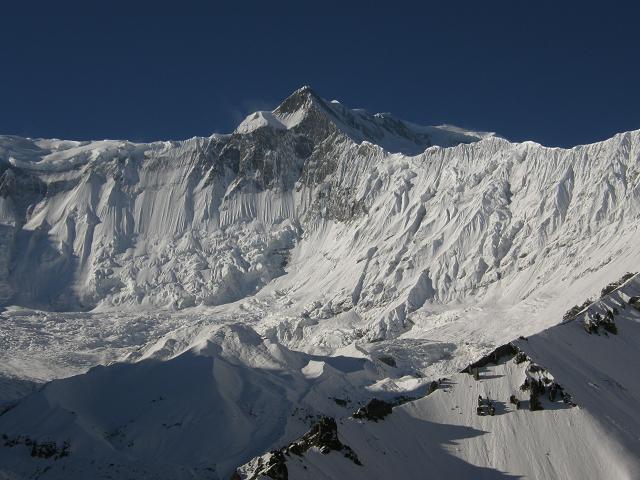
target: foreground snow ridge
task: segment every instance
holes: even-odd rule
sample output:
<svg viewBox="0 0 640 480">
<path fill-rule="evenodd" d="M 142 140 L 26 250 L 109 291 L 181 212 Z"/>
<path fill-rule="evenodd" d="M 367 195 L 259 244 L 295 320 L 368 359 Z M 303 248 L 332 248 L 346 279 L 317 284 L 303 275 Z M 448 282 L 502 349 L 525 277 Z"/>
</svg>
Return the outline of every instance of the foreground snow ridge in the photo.
<svg viewBox="0 0 640 480">
<path fill-rule="evenodd" d="M 637 414 L 640 386 L 633 364 L 640 351 L 640 277 L 635 274 L 571 319 L 529 337 L 521 337 L 468 365 L 462 372 L 399 391 L 380 387 L 392 378 L 399 384 L 408 378 L 397 378 L 393 368 L 368 356 L 315 356 L 293 351 L 258 335 L 250 327 L 237 324 L 213 329 L 188 351 L 163 361 L 157 351 L 144 360 L 94 368 L 82 375 L 50 382 L 37 392 L 6 408 L 0 416 L 0 465 L 8 478 L 30 478 L 44 472 L 46 478 L 298 478 L 305 479 L 348 478 L 384 479 L 394 474 L 419 479 L 426 469 L 432 478 L 636 478 L 640 472 L 640 419 Z M 592 321 L 609 315 L 608 327 L 590 328 Z"/>
<path fill-rule="evenodd" d="M 513 143 L 492 134 L 447 126 L 425 127 L 323 100 L 311 88 L 303 86 L 272 111 L 251 113 L 232 134 L 145 144 L 111 140 L 88 142 L 0 137 L 0 478 L 165 478 L 170 479 L 289 478 L 386 478 L 400 473 L 407 478 L 640 478 L 640 392 L 638 388 L 640 280 L 630 273 L 640 266 L 640 131 L 622 133 L 606 141 L 569 149 L 549 148 L 531 142 Z"/>
<path fill-rule="evenodd" d="M 324 446 L 302 452 L 287 448 L 284 455 L 277 451 L 250 462 L 239 469 L 237 478 L 257 478 L 256 473 L 278 479 L 271 472 L 286 472 L 290 478 L 322 479 L 326 478 L 383 479 L 398 475 L 404 478 L 422 478 L 426 470 L 431 478 L 637 478 L 640 473 L 639 447 L 640 418 L 637 414 L 640 387 L 633 369 L 624 368 L 625 360 L 638 357 L 640 345 L 640 308 L 629 306 L 639 301 L 640 279 L 636 279 L 621 290 L 593 304 L 576 319 L 527 338 L 522 337 L 469 366 L 465 372 L 438 381 L 431 395 L 395 407 L 383 418 L 356 419 L 357 415 L 342 420 L 339 425 L 339 438 L 357 454 L 358 463 Z M 603 330 L 589 334 L 584 328 L 593 318 L 611 311 L 619 334 L 612 335 Z M 488 402 L 494 407 L 490 415 L 477 406 Z M 541 385 L 534 394 L 532 386 L 535 381 Z"/>
</svg>

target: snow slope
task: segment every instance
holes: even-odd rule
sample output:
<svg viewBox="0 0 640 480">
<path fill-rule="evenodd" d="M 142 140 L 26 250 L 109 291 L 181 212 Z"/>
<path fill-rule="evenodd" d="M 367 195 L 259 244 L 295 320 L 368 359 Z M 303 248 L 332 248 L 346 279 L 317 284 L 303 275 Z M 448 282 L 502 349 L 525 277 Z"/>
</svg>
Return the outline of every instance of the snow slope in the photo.
<svg viewBox="0 0 640 480">
<path fill-rule="evenodd" d="M 0 445 L 0 476 L 29 478 L 48 466 L 46 478 L 129 478 L 227 478 L 237 466 L 274 445 L 294 438 L 304 432 L 311 418 L 319 414 L 344 415 L 352 404 L 370 395 L 368 387 L 387 375 L 387 367 L 366 357 L 319 357 L 291 351 L 280 345 L 261 338 L 249 327 L 235 325 L 221 327 L 210 333 L 189 350 L 174 357 L 166 358 L 166 349 L 152 348 L 137 362 L 94 367 L 85 374 L 51 382 L 10 409 L 0 417 L 0 425 L 4 446 Z M 69 441 L 72 454 L 65 458 L 33 460 L 29 441 L 57 443 L 58 447 Z M 338 404 L 333 398 L 345 399 L 345 405 Z M 378 394 L 393 396 L 379 389 Z"/>
<path fill-rule="evenodd" d="M 432 478 L 594 478 L 635 479 L 640 471 L 640 384 L 635 373 L 640 346 L 640 277 L 636 276 L 571 320 L 513 343 L 528 356 L 520 362 L 510 353 L 479 367 L 479 378 L 463 372 L 440 381 L 434 393 L 426 394 L 427 379 L 398 377 L 396 370 L 356 349 L 348 356 L 321 357 L 295 352 L 256 334 L 250 327 L 238 325 L 222 326 L 206 333 L 187 351 L 172 357 L 170 344 L 178 340 L 165 339 L 147 348 L 137 361 L 97 367 L 82 375 L 51 382 L 0 414 L 0 472 L 7 478 L 175 478 L 230 478 L 235 469 L 256 456 L 293 442 L 322 415 L 337 418 L 339 440 L 353 450 L 361 465 L 335 451 L 326 454 L 313 447 L 302 455 L 285 455 L 288 478 L 387 478 L 393 474 L 418 479 L 427 471 Z M 395 407 L 390 415 L 377 422 L 352 418 L 350 414 L 372 397 L 393 401 L 400 393 L 389 386 L 390 380 L 404 386 L 404 399 L 419 398 Z M 520 389 L 526 377 L 560 383 L 571 400 L 566 404 L 560 394 L 553 400 L 541 395 L 543 410 L 529 411 L 529 392 Z M 584 329 L 585 319 L 613 311 L 617 334 L 607 333 L 603 327 L 591 335 Z M 496 416 L 477 416 L 477 395 L 493 400 Z M 508 402 L 513 393 L 523 402 L 519 410 Z M 241 468 L 241 478 L 251 476 L 250 468 Z"/>
<path fill-rule="evenodd" d="M 468 373 L 457 374 L 443 381 L 435 392 L 423 398 L 394 408 L 392 414 L 378 422 L 348 418 L 338 423 L 339 437 L 342 443 L 351 447 L 363 465 L 358 465 L 338 452 L 323 453 L 314 448 L 301 456 L 290 454 L 285 457 L 289 478 L 304 479 L 350 478 L 354 479 L 417 478 L 471 478 L 504 479 L 511 478 L 550 479 L 632 479 L 640 477 L 640 384 L 637 373 L 640 344 L 640 311 L 627 304 L 629 297 L 640 295 L 640 279 L 636 279 L 621 290 L 593 305 L 575 320 L 555 326 L 514 344 L 528 355 L 528 360 L 518 364 L 512 354 L 481 368 L 478 381 Z M 558 397 L 553 402 L 545 395 L 541 397 L 543 410 L 529 411 L 529 393 L 519 389 L 527 375 L 560 383 L 578 406 L 565 403 Z M 587 334 L 583 327 L 583 317 L 615 309 L 620 313 L 614 316 L 619 334 Z M 476 412 L 478 395 L 493 400 L 496 416 L 479 416 Z M 519 410 L 508 400 L 514 393 L 522 402 Z M 532 365 L 540 365 L 544 371 L 527 374 Z"/>
<path fill-rule="evenodd" d="M 272 111 L 250 114 L 232 134 L 144 144 L 115 140 L 85 142 L 0 136 L 0 307 L 0 409 L 56 378 L 0 418 L 8 433 L 71 441 L 75 460 L 59 459 L 48 475 L 64 476 L 58 466 L 73 468 L 76 476 L 98 475 L 90 462 L 96 461 L 108 476 L 110 462 L 132 475 L 133 469 L 174 478 L 226 475 L 239 464 L 302 433 L 310 423 L 291 414 L 300 403 L 308 414 L 346 417 L 357 402 L 373 395 L 389 397 L 423 393 L 432 379 L 450 375 L 504 343 L 522 335 L 531 336 L 530 349 L 566 311 L 640 263 L 640 131 L 622 133 L 602 142 L 566 149 L 548 148 L 532 142 L 514 143 L 489 133 L 467 131 L 452 126 L 422 127 L 383 114 L 372 114 L 323 100 L 305 86 Z M 515 474 L 552 476 L 540 464 L 529 470 L 515 460 L 488 461 L 488 447 L 477 456 L 463 457 L 461 472 L 473 465 Z M 30 475 L 47 463 L 34 464 L 23 438 L 1 454 L 9 466 L 1 474 Z M 633 449 L 632 433 L 627 439 L 591 413 L 579 421 L 587 442 L 600 431 L 615 446 Z M 233 448 L 215 437 L 185 453 L 169 425 L 182 422 L 185 430 L 179 439 L 202 437 L 202 424 L 236 439 Z M 148 395 L 177 383 L 181 392 L 170 407 L 147 413 Z M 507 391 L 522 372 L 507 366 L 495 388 Z M 529 418 L 516 411 L 504 428 L 527 426 Z M 633 344 L 619 348 L 628 355 L 615 364 L 631 365 L 637 357 Z M 597 459 L 608 458 L 606 451 L 592 460 L 580 458 L 581 465 L 600 475 Z M 148 438 L 167 461 L 163 464 L 144 444 Z M 546 366 L 553 358 L 550 339 L 540 362 Z M 104 394 L 85 398 L 86 384 Z M 51 415 L 51 423 L 39 422 L 35 411 Z M 620 425 L 635 425 L 625 417 L 610 416 Z M 242 428 L 223 422 L 233 413 Z M 433 402 L 443 394 L 439 391 L 418 402 Z M 216 365 L 223 365 L 227 376 L 216 377 Z M 191 414 L 188 400 L 202 398 Z M 230 398 L 247 405 L 240 413 Z M 636 463 L 621 459 L 631 473 Z M 329 397 L 351 400 L 341 406 Z M 423 413 L 428 422 L 445 421 Z M 221 407 L 207 417 L 210 404 Z M 558 362 L 552 373 L 569 367 Z"/>
<path fill-rule="evenodd" d="M 115 141 L 81 142 L 0 137 L 0 302 L 7 306 L 0 337 L 4 377 L 39 381 L 80 372 L 95 364 L 113 360 L 180 326 L 192 327 L 194 338 L 205 323 L 249 321 L 260 334 L 298 350 L 327 355 L 356 341 L 407 359 L 407 369 L 419 368 L 426 375 L 437 374 L 433 360 L 445 359 L 449 371 L 517 335 L 537 332 L 594 288 L 618 277 L 638 261 L 639 154 L 640 132 L 628 132 L 595 144 L 567 149 L 548 148 L 529 142 L 514 144 L 498 137 L 447 127 L 418 127 L 385 115 L 372 115 L 323 100 L 307 87 L 295 92 L 272 112 L 253 115 L 232 134 L 148 144 Z M 180 316 L 158 314 L 162 310 L 181 310 Z"/>
<path fill-rule="evenodd" d="M 263 306 L 261 331 L 292 347 L 329 352 L 361 338 L 367 341 L 392 339 L 412 331 L 422 338 L 433 325 L 454 322 L 454 335 L 439 328 L 439 340 L 447 344 L 453 337 L 478 338 L 485 316 L 514 319 L 486 339 L 489 344 L 539 330 L 568 303 L 585 295 L 590 287 L 617 277 L 638 259 L 639 132 L 627 132 L 600 143 L 568 149 L 551 149 L 529 142 L 514 144 L 498 137 L 447 127 L 417 127 L 384 114 L 374 115 L 322 100 L 307 87 L 297 90 L 273 112 L 256 112 L 232 134 L 144 145 L 121 141 L 80 142 L 0 138 L 0 300 L 4 305 L 51 311 L 141 311 L 219 306 L 255 297 Z M 329 334 L 320 324 L 349 311 L 343 331 Z"/>
<path fill-rule="evenodd" d="M 0 217 L 3 258 L 0 264 L 0 299 L 3 303 L 48 309 L 75 310 L 124 305 L 182 308 L 201 304 L 212 305 L 230 302 L 252 293 L 283 272 L 284 257 L 302 235 L 306 217 L 321 218 L 310 211 L 320 209 L 329 180 L 340 162 L 353 161 L 354 138 L 406 145 L 420 151 L 433 142 L 427 130 L 411 127 L 388 116 L 374 116 L 324 102 L 306 87 L 296 92 L 273 112 L 255 112 L 231 134 L 182 141 L 138 144 L 122 141 L 78 142 L 0 137 Z M 479 137 L 437 127 L 437 140 L 447 145 L 465 141 L 476 141 Z"/>
</svg>

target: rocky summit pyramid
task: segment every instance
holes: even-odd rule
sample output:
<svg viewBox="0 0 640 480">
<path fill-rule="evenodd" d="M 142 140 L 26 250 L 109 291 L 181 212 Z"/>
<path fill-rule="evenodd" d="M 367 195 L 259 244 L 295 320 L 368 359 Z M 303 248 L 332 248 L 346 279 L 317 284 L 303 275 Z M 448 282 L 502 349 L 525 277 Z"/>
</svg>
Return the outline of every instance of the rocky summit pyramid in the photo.
<svg viewBox="0 0 640 480">
<path fill-rule="evenodd" d="M 251 113 L 231 134 L 143 144 L 117 140 L 77 141 L 0 136 L 0 435 L 0 478 L 194 478 L 281 478 L 289 470 L 295 478 L 384 478 L 401 470 L 409 479 L 433 463 L 432 478 L 446 478 L 447 468 L 465 478 L 600 478 L 608 461 L 617 466 L 612 478 L 633 478 L 638 473 L 640 432 L 631 412 L 640 407 L 635 384 L 625 372 L 638 362 L 638 281 L 633 275 L 640 263 L 640 131 L 622 133 L 602 142 L 565 149 L 545 147 L 534 142 L 514 143 L 492 133 L 470 131 L 448 125 L 422 127 L 385 114 L 372 114 L 323 99 L 304 86 L 273 110 Z M 560 405 L 549 399 L 544 413 L 514 413 L 506 403 L 524 378 L 565 384 L 573 399 Z M 511 341 L 528 360 L 518 363 L 498 358 L 483 372 L 453 376 Z M 389 404 L 388 426 L 372 426 L 361 418 L 345 420 L 374 398 Z M 505 418 L 478 420 L 467 395 L 493 398 L 494 411 Z M 519 460 L 501 460 L 515 430 L 530 432 Z M 561 420 L 564 436 L 547 449 L 552 423 Z M 599 366 L 589 355 L 599 349 L 612 360 Z M 555 461 L 555 451 L 564 448 L 566 461 Z M 563 316 L 577 329 L 566 335 Z M 557 352 L 571 346 L 569 363 Z M 377 464 L 381 454 L 391 459 L 385 468 Z M 582 438 L 584 443 L 568 446 L 569 438 Z M 547 375 L 530 371 L 540 365 Z"/>
</svg>

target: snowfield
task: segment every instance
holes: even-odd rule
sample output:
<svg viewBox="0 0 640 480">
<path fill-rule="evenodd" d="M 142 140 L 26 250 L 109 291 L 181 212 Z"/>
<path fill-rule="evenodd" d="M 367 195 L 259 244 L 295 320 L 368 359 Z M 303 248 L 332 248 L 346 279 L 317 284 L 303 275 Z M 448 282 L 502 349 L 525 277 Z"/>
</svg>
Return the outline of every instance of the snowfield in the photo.
<svg viewBox="0 0 640 480">
<path fill-rule="evenodd" d="M 342 478 L 382 479 L 397 476 L 408 478 L 467 478 L 634 479 L 640 477 L 640 416 L 638 412 L 640 393 L 637 371 L 640 348 L 640 310 L 628 306 L 629 295 L 640 295 L 640 279 L 636 278 L 631 285 L 590 307 L 589 311 L 575 319 L 513 343 L 529 358 L 519 364 L 513 355 L 501 357 L 498 362 L 480 368 L 478 380 L 468 373 L 459 373 L 442 381 L 435 392 L 423 398 L 394 408 L 392 414 L 377 422 L 347 418 L 337 424 L 340 440 L 353 449 L 362 465 L 358 465 L 338 452 L 323 453 L 316 448 L 301 456 L 289 454 L 286 462 L 289 478 L 311 479 Z M 566 403 L 558 396 L 551 402 L 547 393 L 541 396 L 542 410 L 529 411 L 529 392 L 520 389 L 527 375 L 558 382 L 576 404 Z M 587 334 L 584 329 L 584 316 L 615 309 L 620 313 L 614 317 L 619 334 Z M 492 400 L 496 415 L 480 416 L 476 413 L 478 395 Z M 522 402 L 519 409 L 508 401 L 514 394 Z M 528 373 L 532 365 L 540 366 L 544 372 Z"/>
<path fill-rule="evenodd" d="M 425 127 L 325 101 L 304 86 L 271 112 L 251 113 L 232 134 L 144 144 L 115 140 L 85 142 L 0 136 L 0 436 L 0 478 L 256 478 L 271 465 L 270 478 L 281 478 L 283 464 L 290 478 L 423 478 L 639 478 L 640 446 L 638 372 L 640 334 L 634 297 L 640 295 L 636 276 L 573 320 L 560 324 L 565 313 L 640 264 L 640 131 L 626 132 L 601 142 L 567 149 L 548 148 L 532 142 L 514 143 L 488 132 L 473 132 L 450 126 Z M 578 406 L 542 398 L 542 411 L 517 410 L 507 400 L 519 390 L 531 364 L 544 366 L 547 378 L 562 385 Z M 479 380 L 461 370 L 509 341 L 528 356 L 526 363 L 505 357 L 481 368 Z M 350 416 L 373 397 L 395 404 L 392 414 L 375 423 Z M 494 399 L 495 416 L 476 415 L 477 395 Z M 314 443 L 328 428 L 335 441 L 329 454 Z M 600 318 L 615 308 L 616 336 Z M 268 454 L 299 439 L 297 453 Z M 430 394 L 431 381 L 447 378 Z"/>
</svg>

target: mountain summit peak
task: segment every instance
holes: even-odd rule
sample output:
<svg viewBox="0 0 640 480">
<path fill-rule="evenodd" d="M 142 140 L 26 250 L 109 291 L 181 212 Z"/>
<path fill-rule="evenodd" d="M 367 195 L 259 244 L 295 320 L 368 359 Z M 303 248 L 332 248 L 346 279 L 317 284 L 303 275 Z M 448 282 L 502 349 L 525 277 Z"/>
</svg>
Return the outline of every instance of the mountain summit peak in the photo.
<svg viewBox="0 0 640 480">
<path fill-rule="evenodd" d="M 307 110 L 315 106 L 320 106 L 324 105 L 324 102 L 310 86 L 306 85 L 296 90 L 283 101 L 273 112 L 275 114 L 279 116 L 287 116 L 295 113 L 301 110 Z"/>
<path fill-rule="evenodd" d="M 402 120 L 388 113 L 380 113 L 372 114 L 363 109 L 351 109 L 336 100 L 329 102 L 322 98 L 307 84 L 296 90 L 271 112 L 263 111 L 252 113 L 236 128 L 235 133 L 247 134 L 259 129 L 266 128 L 278 130 L 287 130 L 295 128 L 305 134 L 309 134 L 320 140 L 334 133 L 340 133 L 359 143 L 366 141 L 377 145 L 390 152 L 415 155 L 434 145 L 445 147 L 455 146 L 461 143 L 471 143 L 493 135 L 492 133 L 470 131 L 449 125 L 433 126 L 416 125 Z"/>
<path fill-rule="evenodd" d="M 312 87 L 309 85 L 303 85 L 303 86 L 294 91 L 292 95 L 304 93 L 311 93 L 315 94 Z"/>
</svg>

